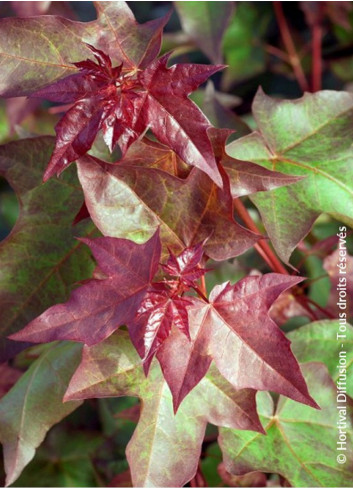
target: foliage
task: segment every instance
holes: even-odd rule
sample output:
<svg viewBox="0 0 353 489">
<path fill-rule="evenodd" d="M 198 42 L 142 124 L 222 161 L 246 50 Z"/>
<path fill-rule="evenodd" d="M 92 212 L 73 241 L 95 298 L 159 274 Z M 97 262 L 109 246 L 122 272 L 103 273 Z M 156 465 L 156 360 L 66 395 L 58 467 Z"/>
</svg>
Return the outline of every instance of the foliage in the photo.
<svg viewBox="0 0 353 489">
<path fill-rule="evenodd" d="M 350 40 L 349 6 L 333 8 L 330 2 L 307 2 L 300 12 L 302 30 L 293 34 L 281 3 L 175 2 L 182 32 L 162 32 L 175 26 L 176 14 L 166 10 L 163 17 L 138 23 L 126 2 L 95 2 L 97 18 L 84 23 L 77 18 L 78 2 L 12 2 L 14 16 L 1 19 L 0 56 L 3 68 L 0 88 L 9 121 L 0 125 L 0 214 L 5 223 L 0 244 L 1 360 L 0 439 L 3 446 L 5 485 L 50 486 L 124 486 L 153 487 L 224 485 L 229 486 L 352 486 L 353 401 L 352 368 L 352 301 L 348 296 L 353 290 L 351 230 L 353 219 L 352 155 L 351 132 L 353 109 L 353 94 L 325 82 L 325 69 L 340 74 L 339 61 L 326 58 L 323 28 L 336 33 L 337 50 Z M 285 80 L 280 91 L 271 89 L 271 81 Z"/>
</svg>

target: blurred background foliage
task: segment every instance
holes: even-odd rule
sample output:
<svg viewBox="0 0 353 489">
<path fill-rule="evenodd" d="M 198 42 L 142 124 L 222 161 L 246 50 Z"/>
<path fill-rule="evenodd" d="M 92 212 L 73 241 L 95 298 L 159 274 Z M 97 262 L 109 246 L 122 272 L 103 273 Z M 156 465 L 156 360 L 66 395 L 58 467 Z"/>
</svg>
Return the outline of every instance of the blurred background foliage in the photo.
<svg viewBox="0 0 353 489">
<path fill-rule="evenodd" d="M 284 98 L 298 98 L 306 91 L 325 89 L 353 91 L 353 2 L 173 2 L 143 1 L 128 3 L 140 23 L 162 16 L 172 10 L 172 15 L 166 27 L 162 52 L 173 51 L 171 62 L 224 63 L 230 66 L 223 72 L 215 75 L 211 83 L 195 92 L 193 99 L 202 109 L 215 126 L 234 128 L 233 139 L 247 134 L 257 126 L 251 115 L 251 103 L 259 86 L 269 95 Z M 139 414 L 138 401 L 130 398 L 90 400 L 52 429 L 34 459 L 24 471 L 14 486 L 67 487 L 107 486 L 124 487 L 131 485 L 125 451 Z M 309 296 L 324 308 L 329 302 L 333 279 L 329 263 L 325 260 L 336 246 L 337 223 L 323 214 L 319 219 L 306 240 L 294 254 L 293 261 L 310 280 Z M 55 108 L 44 102 L 18 98 L 0 101 L 0 144 L 19 138 L 43 134 L 54 134 L 54 127 L 60 116 Z M 201 466 L 203 475 L 210 486 L 232 486 L 237 487 L 285 485 L 285 481 L 273 476 L 255 473 L 246 479 L 228 475 L 221 463 L 216 431 L 211 425 L 207 432 Z M 0 17 L 47 14 L 62 15 L 74 20 L 89 21 L 96 17 L 93 2 L 0 2 Z M 229 279 L 233 282 L 250 273 L 261 273 L 270 271 L 253 249 L 240 257 L 218 265 L 209 276 L 207 286 L 210 290 L 214 284 Z M 6 238 L 16 221 L 19 210 L 17 198 L 5 180 L 0 178 L 0 239 Z M 24 351 L 2 373 L 1 395 L 5 393 L 21 372 L 37 358 L 47 345 L 43 345 Z M 286 332 L 310 321 L 305 314 L 290 318 L 293 314 L 288 312 L 293 305 L 290 296 L 285 296 L 277 312 L 277 319 Z M 252 216 L 260 228 L 261 224 L 255 208 L 247 201 Z M 102 144 L 98 139 L 93 150 L 102 157 Z M 4 474 L 0 468 L 0 479 Z"/>
</svg>

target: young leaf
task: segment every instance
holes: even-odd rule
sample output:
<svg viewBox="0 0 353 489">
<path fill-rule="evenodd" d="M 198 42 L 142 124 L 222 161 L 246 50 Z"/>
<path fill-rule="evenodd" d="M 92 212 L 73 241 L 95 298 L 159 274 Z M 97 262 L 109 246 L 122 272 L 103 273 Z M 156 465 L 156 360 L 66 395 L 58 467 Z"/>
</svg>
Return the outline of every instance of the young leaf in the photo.
<svg viewBox="0 0 353 489">
<path fill-rule="evenodd" d="M 353 116 L 353 94 L 346 92 L 323 91 L 313 94 L 307 94 L 299 100 L 287 100 L 277 101 L 266 96 L 260 89 L 254 101 L 253 110 L 259 130 L 230 144 L 227 148 L 229 155 L 251 161 L 272 170 L 277 170 L 283 173 L 301 175 L 307 178 L 292 185 L 253 196 L 252 200 L 258 208 L 269 236 L 279 256 L 287 263 L 293 250 L 309 231 L 317 217 L 324 212 L 352 225 L 353 203 L 353 172 L 351 162 L 353 151 L 351 145 L 350 133 Z"/>
<path fill-rule="evenodd" d="M 98 16 L 97 20 L 87 23 L 76 22 L 57 16 L 43 16 L 27 18 L 6 18 L 0 20 L 0 29 L 3 34 L 0 41 L 0 60 L 2 64 L 2 75 L 0 85 L 0 94 L 7 97 L 27 95 L 59 79 L 76 72 L 73 62 L 78 62 L 92 55 L 86 43 L 95 45 L 99 49 L 108 53 L 117 64 L 123 63 L 129 69 L 143 68 L 157 56 L 160 48 L 163 27 L 168 19 L 168 16 L 139 25 L 125 1 L 104 2 L 95 2 Z"/>
<path fill-rule="evenodd" d="M 337 413 L 337 390 L 324 365 L 317 363 L 310 363 L 302 366 L 308 384 L 322 410 L 314 410 L 280 396 L 276 409 L 270 396 L 266 393 L 258 393 L 257 404 L 261 419 L 267 432 L 266 436 L 226 429 L 221 429 L 220 444 L 223 453 L 226 470 L 238 476 L 256 470 L 278 474 L 287 479 L 292 487 L 325 487 L 330 486 L 349 487 L 353 484 L 352 469 L 352 461 L 353 432 L 351 419 L 353 411 L 352 401 L 348 398 L 346 412 Z M 338 433 L 337 424 L 341 415 L 346 423 L 347 442 L 346 451 L 333 453 L 333 447 L 336 448 Z M 347 464 L 339 464 L 336 457 L 341 453 L 347 457 Z"/>
<path fill-rule="evenodd" d="M 173 324 L 189 339 L 189 331 L 187 307 L 192 302 L 187 298 L 173 296 L 171 292 L 165 284 L 155 284 L 147 293 L 143 300 L 135 318 L 128 323 L 130 335 L 136 349 L 144 361 L 144 367 L 146 374 L 154 355 L 161 345 L 168 338 Z"/>
<path fill-rule="evenodd" d="M 138 425 L 127 449 L 127 455 L 134 485 L 141 487 L 153 486 L 158 487 L 182 486 L 190 480 L 196 472 L 207 421 L 219 426 L 231 426 L 237 429 L 261 430 L 256 413 L 254 391 L 248 389 L 237 391 L 214 370 L 210 372 L 188 398 L 183 402 L 177 414 L 173 413 L 171 394 L 156 362 L 152 365 L 148 378 L 144 377 L 141 367 L 141 361 L 134 350 L 126 333 L 119 331 L 99 345 L 91 348 L 85 347 L 82 362 L 71 381 L 65 397 L 67 400 L 128 395 L 139 396 L 142 400 L 142 410 Z"/>
<path fill-rule="evenodd" d="M 54 346 L 42 354 L 23 375 L 7 395 L 0 400 L 0 440 L 3 446 L 5 467 L 7 476 L 6 484 L 10 485 L 18 478 L 24 468 L 34 456 L 36 448 L 40 445 L 49 429 L 79 406 L 80 402 L 63 403 L 62 399 L 69 380 L 79 363 L 81 346 L 73 344 L 64 343 Z"/>
<path fill-rule="evenodd" d="M 222 62 L 222 38 L 233 13 L 234 7 L 233 2 L 215 1 L 176 1 L 175 6 L 181 21 L 183 31 L 187 33 L 195 42 L 198 46 L 209 58 L 212 62 L 217 64 Z"/>
<path fill-rule="evenodd" d="M 87 221 L 73 227 L 72 222 L 82 202 L 82 192 L 74 172 L 70 169 L 60 181 L 55 179 L 43 185 L 42 180 L 43 171 L 53 148 L 54 138 L 48 137 L 42 137 L 16 141 L 0 147 L 0 174 L 5 177 L 14 190 L 20 203 L 20 214 L 10 235 L 0 243 L 0 318 L 1 339 L 0 344 L 0 357 L 2 361 L 10 358 L 28 345 L 7 340 L 6 336 L 17 331 L 55 302 L 67 300 L 72 285 L 76 282 L 87 278 L 93 269 L 93 263 L 85 246 L 74 238 L 75 236 L 90 235 L 95 232 L 93 224 Z"/>
<path fill-rule="evenodd" d="M 16 340 L 42 343 L 57 340 L 69 340 L 80 341 L 88 345 L 93 345 L 103 340 L 120 326 L 132 320 L 136 313 L 151 281 L 157 271 L 160 255 L 160 243 L 158 231 L 154 236 L 143 245 L 138 245 L 128 240 L 104 237 L 93 240 L 81 239 L 90 247 L 104 278 L 92 279 L 73 291 L 67 303 L 54 305 L 27 325 L 23 330 L 10 337 Z"/>
<path fill-rule="evenodd" d="M 207 272 L 208 271 L 200 266 L 204 251 L 203 248 L 204 243 L 197 243 L 196 245 L 186 248 L 177 256 L 170 252 L 170 255 L 167 261 L 162 267 L 164 272 L 174 278 L 173 280 L 168 280 L 168 284 L 173 284 L 180 287 L 181 285 L 186 290 L 195 286 L 195 281 L 202 277 Z"/>
<path fill-rule="evenodd" d="M 186 180 L 181 180 L 158 169 L 130 166 L 128 158 L 116 166 L 105 164 L 91 157 L 80 158 L 78 165 L 78 173 L 85 195 L 86 205 L 95 224 L 105 235 L 130 239 L 137 242 L 145 242 L 160 225 L 161 239 L 164 245 L 163 256 L 167 255 L 166 245 L 179 254 L 187 246 L 191 246 L 209 237 L 204 247 L 207 255 L 216 260 L 222 260 L 241 254 L 258 240 L 258 236 L 243 228 L 234 221 L 232 198 L 227 188 L 228 184 L 226 175 L 222 175 L 225 183 L 223 190 L 216 186 L 206 174 L 194 168 Z"/>
<path fill-rule="evenodd" d="M 207 66 L 209 65 L 180 64 L 167 68 L 168 54 L 152 63 L 141 75 L 141 82 L 147 93 L 142 117 L 148 122 L 149 126 L 158 139 L 175 151 L 180 158 L 187 163 L 191 164 L 204 171 L 218 186 L 222 186 L 222 180 L 215 161 L 211 144 L 207 135 L 207 130 L 211 125 L 205 116 L 187 96 L 201 84 L 205 82 L 211 75 L 223 68 L 223 65 Z"/>
<path fill-rule="evenodd" d="M 339 379 L 340 375 L 337 365 L 340 358 L 340 352 L 344 350 L 346 358 L 346 387 L 348 395 L 353 396 L 353 326 L 341 320 L 321 320 L 306 325 L 289 333 L 288 338 L 292 343 L 292 349 L 298 361 L 302 363 L 312 361 L 323 362 L 327 367 L 331 376 L 335 382 Z M 338 338 L 337 335 L 344 335 L 344 338 Z"/>
<path fill-rule="evenodd" d="M 207 130 L 211 125 L 202 112 L 188 99 L 188 95 L 223 66 L 181 64 L 167 68 L 168 54 L 154 61 L 143 70 L 137 71 L 126 71 L 122 64 L 113 68 L 111 59 L 107 54 L 90 46 L 97 61 L 87 60 L 75 64 L 81 71 L 81 75 L 73 75 L 39 91 L 35 95 L 58 101 L 75 101 L 74 105 L 64 116 L 56 127 L 57 139 L 55 149 L 44 176 L 44 180 L 62 172 L 67 164 L 84 155 L 92 145 L 98 131 L 102 129 L 106 143 L 111 151 L 118 143 L 124 155 L 132 143 L 149 127 L 161 142 L 166 144 L 172 149 L 185 161 L 203 170 L 221 187 L 222 183 L 207 134 Z"/>
</svg>

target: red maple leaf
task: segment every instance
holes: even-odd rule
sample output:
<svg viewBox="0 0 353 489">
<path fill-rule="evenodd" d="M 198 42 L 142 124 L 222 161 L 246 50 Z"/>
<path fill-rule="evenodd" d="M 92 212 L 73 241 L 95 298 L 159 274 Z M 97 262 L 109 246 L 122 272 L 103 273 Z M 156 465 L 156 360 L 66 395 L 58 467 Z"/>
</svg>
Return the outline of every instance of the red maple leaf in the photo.
<svg viewBox="0 0 353 489">
<path fill-rule="evenodd" d="M 100 267 L 94 273 L 94 277 L 73 291 L 67 303 L 53 305 L 24 328 L 10 337 L 15 340 L 39 343 L 61 340 L 70 340 L 79 341 L 89 345 L 98 343 L 106 338 L 122 325 L 127 323 L 133 319 L 146 293 L 157 270 L 160 257 L 161 246 L 158 232 L 144 244 L 140 245 L 125 239 L 105 237 L 92 240 L 82 239 L 91 249 Z"/>
<path fill-rule="evenodd" d="M 186 339 L 190 341 L 188 313 L 187 309 L 193 302 L 192 297 L 183 297 L 184 292 L 192 288 L 200 293 L 196 281 L 208 271 L 199 266 L 203 255 L 203 242 L 190 247 L 186 247 L 177 257 L 171 250 L 167 263 L 161 266 L 165 272 L 175 278 L 171 280 L 169 279 L 153 284 L 146 295 L 134 320 L 129 323 L 130 336 L 138 352 L 143 359 L 145 372 L 148 372 L 151 361 L 163 343 L 169 336 L 174 326 L 184 335 Z"/>
<path fill-rule="evenodd" d="M 98 131 L 102 130 L 105 141 L 111 151 L 118 143 L 124 155 L 131 144 L 136 141 L 149 127 L 161 142 L 173 149 L 180 158 L 204 171 L 221 187 L 222 182 L 207 131 L 211 126 L 208 120 L 188 96 L 193 91 L 213 74 L 224 67 L 220 65 L 212 66 L 208 65 L 182 64 L 167 67 L 169 54 L 154 60 L 144 68 L 125 68 L 123 64 L 113 67 L 111 59 L 108 55 L 92 46 L 88 45 L 97 61 L 88 59 L 74 64 L 81 72 L 68 76 L 34 93 L 33 96 L 45 98 L 52 101 L 73 104 L 56 126 L 56 146 L 44 176 L 45 181 L 55 174 L 60 174 L 68 164 L 87 153 L 94 141 Z"/>
</svg>

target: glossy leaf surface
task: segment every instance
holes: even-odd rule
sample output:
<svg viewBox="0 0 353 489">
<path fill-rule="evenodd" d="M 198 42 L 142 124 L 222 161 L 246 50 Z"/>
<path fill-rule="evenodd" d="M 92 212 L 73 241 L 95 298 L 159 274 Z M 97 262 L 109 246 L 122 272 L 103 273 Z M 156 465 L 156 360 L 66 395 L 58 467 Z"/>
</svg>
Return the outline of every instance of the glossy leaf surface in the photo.
<svg viewBox="0 0 353 489">
<path fill-rule="evenodd" d="M 210 304 L 199 301 L 195 306 L 189 309 L 189 323 L 190 331 L 194 331 L 193 340 L 178 362 L 176 353 L 174 360 L 176 364 L 170 370 L 169 384 L 176 383 L 176 390 L 186 392 L 189 377 L 199 377 L 209 361 L 204 357 L 209 355 L 214 361 L 220 372 L 235 388 L 253 388 L 259 390 L 272 390 L 314 407 L 317 406 L 310 396 L 298 365 L 290 349 L 290 343 L 271 319 L 268 312 L 271 305 L 282 292 L 301 281 L 301 279 L 277 274 L 267 274 L 262 277 L 249 276 L 232 285 L 225 283 L 214 288 L 210 295 Z M 189 373 L 180 385 L 180 369 Z M 169 362 L 174 362 L 170 356 Z M 180 363 L 179 369 L 175 366 Z"/>
<path fill-rule="evenodd" d="M 220 444 L 223 452 L 226 469 L 230 472 L 239 475 L 256 470 L 281 474 L 294 487 L 320 487 L 335 486 L 350 487 L 353 481 L 352 476 L 352 439 L 353 435 L 352 424 L 352 402 L 348 398 L 346 415 L 347 452 L 337 452 L 332 457 L 332 446 L 336 447 L 337 437 L 337 425 L 338 417 L 336 403 L 336 387 L 329 375 L 325 366 L 319 363 L 310 363 L 303 366 L 303 371 L 311 391 L 322 409 L 316 410 L 281 397 L 275 409 L 271 397 L 266 393 L 258 394 L 257 399 L 259 414 L 268 436 L 265 436 L 225 429 L 221 429 Z M 339 453 L 345 453 L 348 463 L 339 465 L 336 458 Z"/>
<path fill-rule="evenodd" d="M 86 248 L 73 237 L 93 234 L 93 224 L 86 221 L 72 228 L 72 222 L 82 202 L 82 192 L 74 172 L 70 169 L 60 181 L 55 179 L 42 186 L 42 174 L 53 147 L 54 138 L 42 137 L 18 141 L 0 147 L 0 174 L 5 177 L 16 193 L 20 204 L 20 215 L 10 235 L 0 243 L 0 258 L 1 262 L 0 279 L 0 328 L 2 333 L 0 355 L 2 359 L 10 358 L 27 345 L 5 339 L 9 334 L 17 331 L 55 302 L 67 299 L 72 286 L 76 282 L 87 278 L 92 271 L 93 263 Z"/>
<path fill-rule="evenodd" d="M 37 318 L 30 322 L 24 329 L 12 336 L 13 339 L 34 342 L 48 342 L 62 339 L 80 341 L 88 345 L 93 345 L 103 340 L 120 326 L 132 320 L 135 315 L 151 281 L 155 274 L 158 267 L 160 254 L 160 243 L 158 231 L 154 236 L 143 245 L 138 245 L 128 240 L 104 237 L 93 240 L 82 239 L 90 248 L 98 264 L 100 273 L 103 277 L 89 280 L 74 291 L 66 303 L 54 305 Z"/>
<path fill-rule="evenodd" d="M 64 343 L 55 345 L 41 355 L 23 375 L 7 395 L 0 400 L 0 440 L 3 446 L 5 466 L 7 477 L 7 486 L 13 483 L 18 477 L 24 468 L 34 456 L 36 448 L 41 444 L 48 430 L 80 405 L 78 401 L 63 403 L 62 399 L 69 380 L 79 363 L 81 346 L 72 344 Z"/>
<path fill-rule="evenodd" d="M 66 399 L 77 399 L 131 395 L 140 397 L 143 401 L 141 416 L 137 427 L 127 449 L 127 455 L 134 485 L 143 487 L 152 486 L 159 487 L 182 486 L 192 478 L 196 471 L 207 421 L 219 426 L 232 426 L 238 429 L 259 430 L 254 400 L 254 391 L 250 390 L 235 391 L 230 384 L 220 377 L 218 373 L 213 370 L 184 402 L 174 416 L 170 391 L 161 374 L 158 364 L 154 363 L 147 379 L 143 375 L 141 361 L 132 346 L 126 333 L 119 331 L 104 342 L 92 348 L 85 348 L 82 363 L 72 379 L 66 394 Z"/>
<path fill-rule="evenodd" d="M 307 94 L 299 100 L 287 100 L 277 101 L 267 96 L 260 89 L 254 101 L 253 110 L 259 129 L 250 135 L 232 143 L 227 148 L 229 154 L 261 165 L 266 168 L 284 173 L 305 176 L 303 180 L 293 185 L 254 196 L 253 201 L 260 211 L 264 225 L 279 256 L 286 262 L 299 242 L 308 233 L 317 217 L 324 212 L 332 215 L 348 224 L 352 224 L 353 202 L 353 172 L 351 163 L 352 153 L 350 131 L 353 115 L 353 95 L 347 92 L 324 91 L 314 94 Z"/>
</svg>

